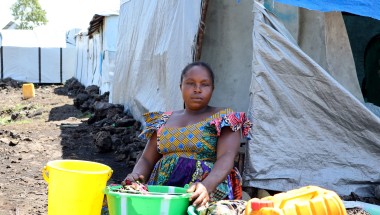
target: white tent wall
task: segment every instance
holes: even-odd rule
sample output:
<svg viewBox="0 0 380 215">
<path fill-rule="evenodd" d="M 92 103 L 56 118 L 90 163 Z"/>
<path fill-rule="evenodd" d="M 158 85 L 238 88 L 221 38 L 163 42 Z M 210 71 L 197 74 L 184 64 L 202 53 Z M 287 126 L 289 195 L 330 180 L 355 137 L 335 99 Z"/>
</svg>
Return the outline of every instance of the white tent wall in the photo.
<svg viewBox="0 0 380 215">
<path fill-rule="evenodd" d="M 252 39 L 253 19 L 252 14 L 253 0 L 242 0 L 240 1 L 209 1 L 206 18 L 206 26 L 202 48 L 201 60 L 210 64 L 215 74 L 215 89 L 210 104 L 215 106 L 230 107 L 237 111 L 247 111 L 249 106 L 249 88 L 251 79 L 252 61 Z"/>
<path fill-rule="evenodd" d="M 42 49 L 41 52 L 41 82 L 46 83 L 56 83 L 60 82 L 60 78 L 61 76 L 60 72 L 61 68 L 60 57 L 54 58 L 49 59 L 49 56 L 60 56 L 60 49 L 58 48 L 50 48 L 46 49 Z M 55 66 L 59 64 L 59 67 Z"/>
<path fill-rule="evenodd" d="M 62 83 L 66 82 L 65 81 L 74 77 L 76 65 L 76 50 L 75 46 L 70 46 L 70 48 L 66 48 L 62 49 Z"/>
<path fill-rule="evenodd" d="M 102 60 L 103 58 L 101 66 L 102 70 L 101 78 L 100 91 L 101 93 L 110 92 L 111 88 L 111 83 L 113 79 L 115 66 L 115 52 L 111 51 L 104 51 L 102 57 L 101 55 Z"/>
<path fill-rule="evenodd" d="M 6 30 L 0 32 L 1 38 L 0 44 L 2 50 L 0 54 L 1 62 L 1 66 L 0 70 L 2 78 L 12 78 L 12 79 L 24 82 L 41 83 L 61 83 L 69 78 L 73 77 L 75 69 L 75 47 L 70 44 L 66 44 L 66 33 L 62 31 L 30 30 Z"/>
<path fill-rule="evenodd" d="M 2 57 L 3 63 L 2 78 L 11 78 L 15 80 L 21 81 L 25 81 L 35 83 L 39 83 L 39 73 L 38 48 L 34 48 L 26 47 L 28 48 L 20 47 L 3 47 L 3 55 Z"/>
<path fill-rule="evenodd" d="M 380 183 L 380 171 L 378 167 L 380 160 L 380 120 L 355 97 L 320 66 L 300 49 L 282 24 L 259 4 L 255 4 L 254 10 L 253 49 L 253 73 L 250 91 L 251 95 L 250 99 L 249 116 L 253 123 L 253 128 L 247 150 L 245 170 L 243 176 L 245 186 L 257 187 L 266 189 L 284 191 L 307 185 L 316 185 L 331 189 L 342 195 L 347 195 L 353 192 L 362 196 L 373 196 L 373 188 Z"/>
<path fill-rule="evenodd" d="M 183 103 L 179 89 L 180 77 L 180 73 L 184 66 L 193 61 L 194 49 L 201 12 L 201 0 L 188 1 L 184 0 L 165 0 L 160 2 L 147 0 L 131 0 L 121 2 L 119 22 L 119 37 L 117 45 L 118 48 L 116 56 L 113 84 L 110 97 L 110 101 L 113 103 L 123 104 L 128 111 L 139 121 L 143 121 L 142 114 L 148 111 L 158 111 L 173 110 L 183 108 Z"/>
<path fill-rule="evenodd" d="M 101 81 L 102 81 L 100 89 L 101 92 L 106 92 L 111 90 L 111 83 L 113 79 L 114 73 L 115 62 L 116 54 L 117 46 L 116 48 L 117 43 L 118 29 L 118 24 L 119 16 L 107 16 L 104 21 L 104 27 L 105 31 L 103 33 L 103 51 L 101 69 L 102 67 L 102 77 Z"/>
<path fill-rule="evenodd" d="M 115 52 L 117 49 L 117 43 L 118 33 L 117 35 L 118 29 L 118 24 L 119 16 L 113 15 L 111 16 L 107 16 L 105 17 L 103 22 L 104 22 L 103 41 L 103 50 Z"/>
<path fill-rule="evenodd" d="M 100 87 L 101 87 L 101 77 L 102 79 L 101 72 L 101 63 L 102 57 L 101 59 L 102 51 L 102 33 L 97 33 L 92 35 L 92 38 L 88 40 L 88 50 L 87 54 L 88 54 L 87 63 L 88 61 L 87 68 L 88 75 L 87 78 L 87 82 L 82 83 L 86 86 L 86 87 L 90 85 L 96 85 Z"/>
<path fill-rule="evenodd" d="M 76 68 L 74 77 L 80 82 L 85 85 L 88 81 L 87 80 L 89 75 L 87 71 L 88 57 L 88 45 L 89 45 L 88 41 L 88 37 L 89 36 L 80 34 L 76 36 Z"/>
<path fill-rule="evenodd" d="M 92 85 L 96 85 L 101 87 L 101 66 L 100 68 L 101 63 L 102 45 L 101 40 L 102 42 L 101 36 L 102 37 L 100 33 L 97 33 L 92 36 L 91 40 L 87 35 L 83 36 L 83 35 L 77 37 L 77 64 L 75 76 L 78 80 L 80 82 L 86 87 Z"/>
<path fill-rule="evenodd" d="M 77 59 L 75 76 L 84 86 L 97 85 L 99 88 L 101 93 L 109 92 L 114 70 L 115 55 L 117 38 L 118 20 L 119 20 L 118 15 L 104 15 L 102 26 L 90 36 L 83 34 L 79 34 L 76 39 L 77 46 L 76 47 L 76 51 Z"/>
</svg>

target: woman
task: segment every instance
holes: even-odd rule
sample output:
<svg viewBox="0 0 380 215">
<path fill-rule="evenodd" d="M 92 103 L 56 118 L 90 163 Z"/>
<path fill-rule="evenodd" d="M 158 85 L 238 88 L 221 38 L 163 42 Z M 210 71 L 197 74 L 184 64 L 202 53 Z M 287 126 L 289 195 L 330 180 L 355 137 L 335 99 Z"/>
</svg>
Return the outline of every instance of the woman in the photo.
<svg viewBox="0 0 380 215">
<path fill-rule="evenodd" d="M 153 112 L 144 114 L 146 121 L 146 127 L 139 137 L 149 140 L 141 157 L 136 164 L 132 172 L 127 176 L 125 180 L 145 182 L 146 178 L 149 185 L 159 185 L 178 186 L 182 187 L 186 184 L 191 184 L 187 192 L 194 192 L 190 198 L 194 206 L 202 206 L 210 201 L 217 201 L 223 199 L 241 199 L 241 179 L 237 170 L 233 167 L 235 158 L 240 146 L 240 132 L 236 132 L 241 129 L 243 136 L 247 136 L 249 130 L 251 126 L 244 113 L 234 112 L 228 108 L 213 107 L 208 105 L 214 89 L 214 73 L 206 63 L 200 62 L 194 62 L 184 68 L 181 75 L 180 88 L 186 109 L 169 112 Z"/>
</svg>

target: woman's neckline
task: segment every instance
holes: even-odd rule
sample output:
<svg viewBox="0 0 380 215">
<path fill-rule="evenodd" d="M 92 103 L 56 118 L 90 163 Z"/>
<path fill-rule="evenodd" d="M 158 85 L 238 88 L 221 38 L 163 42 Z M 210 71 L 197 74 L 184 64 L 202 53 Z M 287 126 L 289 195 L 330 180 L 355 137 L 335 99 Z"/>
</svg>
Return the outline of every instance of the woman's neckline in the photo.
<svg viewBox="0 0 380 215">
<path fill-rule="evenodd" d="M 166 126 L 166 124 L 167 120 L 163 126 L 164 127 L 168 129 L 176 129 L 185 128 L 198 124 L 207 120 L 211 118 L 215 115 L 221 113 L 219 112 L 226 111 L 226 113 L 228 109 L 231 109 L 229 108 L 224 108 L 216 107 L 217 111 L 214 112 L 210 115 L 197 122 L 189 124 L 185 126 L 169 126 L 171 127 Z M 175 111 L 173 111 L 169 112 L 166 113 L 169 115 L 168 121 L 174 112 Z"/>
<path fill-rule="evenodd" d="M 191 116 L 195 116 L 203 114 L 207 112 L 212 112 L 211 110 L 215 108 L 216 109 L 221 109 L 217 107 L 208 106 L 204 108 L 201 109 L 203 110 L 193 111 L 195 110 L 186 109 L 186 108 L 182 110 L 181 110 L 178 112 L 183 111 L 183 113 L 186 113 Z"/>
</svg>

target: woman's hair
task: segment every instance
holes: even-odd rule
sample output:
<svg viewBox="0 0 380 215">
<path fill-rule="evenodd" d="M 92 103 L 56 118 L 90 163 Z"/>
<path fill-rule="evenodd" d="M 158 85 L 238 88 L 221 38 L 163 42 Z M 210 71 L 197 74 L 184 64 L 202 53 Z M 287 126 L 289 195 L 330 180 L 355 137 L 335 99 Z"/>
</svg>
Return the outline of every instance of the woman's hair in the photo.
<svg viewBox="0 0 380 215">
<path fill-rule="evenodd" d="M 194 62 L 187 65 L 182 71 L 181 75 L 180 84 L 182 83 L 183 79 L 186 74 L 191 68 L 195 66 L 199 66 L 205 68 L 207 72 L 208 72 L 210 76 L 212 81 L 212 85 L 214 85 L 214 74 L 210 66 L 206 63 L 198 61 L 199 62 Z"/>
</svg>

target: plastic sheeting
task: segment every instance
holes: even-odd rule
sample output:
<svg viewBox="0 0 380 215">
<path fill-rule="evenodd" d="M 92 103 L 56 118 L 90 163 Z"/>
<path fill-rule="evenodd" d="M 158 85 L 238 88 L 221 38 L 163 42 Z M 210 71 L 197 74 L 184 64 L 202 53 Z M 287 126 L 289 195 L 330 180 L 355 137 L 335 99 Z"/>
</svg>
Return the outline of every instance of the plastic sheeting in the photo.
<svg viewBox="0 0 380 215">
<path fill-rule="evenodd" d="M 318 0 L 276 0 L 276 1 L 283 3 L 292 5 L 305 8 L 312 10 L 316 10 L 324 12 L 335 11 L 341 11 L 348 12 L 362 16 L 366 16 L 380 20 L 380 1 L 376 0 L 343 0 L 345 1 L 337 0 L 322 1 Z"/>
<path fill-rule="evenodd" d="M 284 26 L 280 23 L 259 4 L 255 3 L 254 10 L 253 53 L 253 73 L 252 77 L 249 116 L 253 123 L 253 128 L 250 134 L 252 139 L 248 142 L 244 176 L 244 185 L 273 190 L 284 191 L 307 185 L 316 185 L 331 189 L 340 194 L 347 195 L 352 191 L 362 196 L 373 196 L 372 191 L 375 185 L 380 183 L 380 120 L 359 101 L 300 49 L 294 42 Z"/>
<path fill-rule="evenodd" d="M 142 114 L 148 111 L 161 111 L 178 109 L 183 108 L 183 103 L 179 88 L 181 69 L 193 60 L 193 52 L 196 40 L 201 13 L 201 0 L 188 1 L 184 0 L 167 0 L 163 1 L 139 0 L 130 0 L 124 1 L 120 8 L 119 31 L 118 48 L 116 56 L 114 79 L 111 92 L 110 99 L 112 103 L 123 104 L 128 111 L 138 120 L 143 121 Z"/>
<path fill-rule="evenodd" d="M 86 35 L 81 35 L 77 36 L 77 44 L 76 48 L 77 54 L 77 65 L 76 69 L 75 76 L 85 87 L 92 85 L 96 85 L 100 87 L 102 82 L 101 79 L 101 66 L 102 56 L 101 58 L 102 50 L 102 34 L 94 34 L 91 39 Z"/>
<path fill-rule="evenodd" d="M 84 86 L 96 85 L 100 88 L 100 94 L 111 91 L 111 84 L 114 72 L 115 57 L 118 31 L 118 25 L 119 17 L 117 12 L 111 12 L 107 13 L 106 12 L 96 15 L 104 16 L 102 23 L 96 23 L 102 26 L 95 26 L 99 28 L 91 37 L 83 33 L 79 34 L 76 38 L 76 56 L 77 60 L 75 76 Z"/>
<path fill-rule="evenodd" d="M 51 48 L 66 48 L 66 31 L 61 31 L 53 30 L 55 31 L 47 30 L 2 30 L 0 38 L 1 40 L 1 45 L 7 47 L 5 46 L 12 47 L 30 47 Z"/>
<path fill-rule="evenodd" d="M 67 44 L 66 41 L 67 34 L 63 31 L 31 30 L 4 30 L 0 32 L 0 43 L 2 50 L 0 54 L 0 58 L 2 65 L 0 69 L 1 77 L 4 78 L 11 78 L 19 81 L 37 83 L 61 83 L 70 78 L 73 77 L 75 68 L 75 45 Z"/>
</svg>

